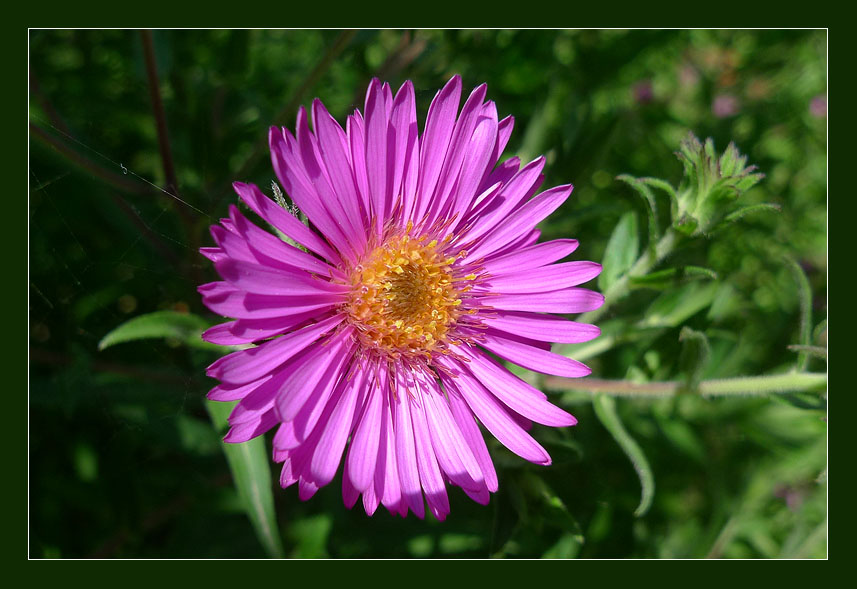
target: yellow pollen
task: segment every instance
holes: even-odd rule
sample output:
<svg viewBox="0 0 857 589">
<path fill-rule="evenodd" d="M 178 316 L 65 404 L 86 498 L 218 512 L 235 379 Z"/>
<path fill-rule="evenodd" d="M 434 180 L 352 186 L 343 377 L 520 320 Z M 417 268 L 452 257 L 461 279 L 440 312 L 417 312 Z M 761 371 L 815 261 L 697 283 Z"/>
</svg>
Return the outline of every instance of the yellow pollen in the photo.
<svg viewBox="0 0 857 589">
<path fill-rule="evenodd" d="M 435 351 L 441 352 L 450 342 L 450 332 L 459 317 L 469 312 L 461 309 L 462 280 L 472 280 L 473 274 L 463 279 L 455 277 L 452 266 L 460 256 L 444 256 L 437 248 L 438 240 L 427 241 L 424 235 L 416 239 L 406 234 L 390 237 L 380 246 L 370 251 L 350 273 L 351 289 L 346 308 L 351 323 L 355 326 L 358 337 L 365 347 L 395 358 L 402 356 L 425 356 Z"/>
</svg>

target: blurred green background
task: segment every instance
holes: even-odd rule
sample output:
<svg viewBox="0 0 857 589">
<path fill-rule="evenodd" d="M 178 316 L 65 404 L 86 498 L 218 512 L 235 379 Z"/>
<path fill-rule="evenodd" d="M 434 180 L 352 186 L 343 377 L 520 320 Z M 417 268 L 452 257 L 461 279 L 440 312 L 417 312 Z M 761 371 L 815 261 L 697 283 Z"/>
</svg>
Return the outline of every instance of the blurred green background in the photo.
<svg viewBox="0 0 857 589">
<path fill-rule="evenodd" d="M 598 322 L 630 335 L 586 359 L 598 379 L 671 380 L 681 376 L 679 330 L 685 325 L 707 334 L 712 348 L 704 379 L 773 373 L 794 366 L 799 335 L 799 286 L 785 259 L 797 260 L 810 283 L 815 345 L 826 346 L 827 218 L 826 31 L 803 30 L 580 30 L 154 31 L 151 36 L 175 179 L 163 164 L 146 67 L 147 42 L 138 30 L 31 30 L 30 37 L 29 256 L 30 318 L 29 460 L 29 544 L 31 557 L 265 557 L 236 493 L 203 397 L 212 384 L 203 370 L 219 353 L 171 340 L 142 340 L 98 351 L 98 342 L 110 330 L 134 316 L 160 310 L 190 312 L 217 321 L 200 303 L 195 286 L 217 278 L 197 248 L 211 243 L 207 230 L 236 200 L 231 181 L 253 181 L 268 191 L 274 176 L 267 153 L 267 128 L 274 123 L 293 127 L 296 109 L 318 95 L 338 120 L 362 104 L 364 89 L 374 75 L 396 87 L 408 78 L 415 83 L 420 125 L 434 93 L 456 72 L 468 90 L 485 81 L 501 117 L 513 113 L 517 123 L 504 157 L 547 155 L 545 187 L 570 182 L 576 186 L 573 197 L 543 225 L 545 238 L 574 237 L 582 243 L 575 258 L 600 261 L 619 217 L 631 211 L 645 228 L 644 203 L 616 175 L 656 176 L 677 184 L 682 169 L 674 154 L 687 132 L 713 139 L 721 152 L 732 140 L 767 177 L 744 197 L 747 203 L 776 203 L 782 212 L 750 216 L 713 237 L 692 240 L 674 255 L 675 263 L 709 267 L 718 278 L 666 291 L 637 290 Z M 551 468 L 534 467 L 493 443 L 501 489 L 484 508 L 453 487 L 450 492 L 452 512 L 446 523 L 394 518 L 382 509 L 372 518 L 342 505 L 339 477 L 304 504 L 294 488 L 273 492 L 286 554 L 297 557 L 652 557 L 826 557 L 826 403 L 816 395 L 728 399 L 678 398 L 617 401 L 618 413 L 648 458 L 657 488 L 650 512 L 635 518 L 641 486 L 629 460 L 595 416 L 589 395 L 568 392 L 554 398 L 578 417 L 579 425 L 569 430 L 534 429 L 555 460 Z M 665 309 L 675 320 L 645 325 L 646 318 Z M 826 371 L 823 359 L 812 359 L 811 370 Z M 680 301 L 692 299 L 694 308 L 678 313 Z"/>
</svg>

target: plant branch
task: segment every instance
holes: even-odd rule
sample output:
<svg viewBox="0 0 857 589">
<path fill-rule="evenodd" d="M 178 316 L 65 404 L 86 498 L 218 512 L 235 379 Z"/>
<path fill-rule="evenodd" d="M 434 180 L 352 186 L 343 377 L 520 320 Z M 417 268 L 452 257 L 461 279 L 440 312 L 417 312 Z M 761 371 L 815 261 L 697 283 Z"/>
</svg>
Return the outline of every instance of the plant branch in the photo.
<svg viewBox="0 0 857 589">
<path fill-rule="evenodd" d="M 149 29 L 140 31 L 143 46 L 148 83 L 154 119 L 155 118 L 160 154 L 167 184 L 167 191 L 176 197 L 180 202 L 184 203 L 179 192 L 177 176 L 169 138 L 167 123 L 160 92 L 160 87 L 154 50 L 152 33 Z M 189 243 L 188 252 L 190 256 L 195 256 L 200 246 L 194 222 L 185 206 L 178 206 L 177 210 L 185 231 Z M 202 276 L 197 265 L 190 259 L 188 263 L 194 284 L 202 283 Z"/>
</svg>

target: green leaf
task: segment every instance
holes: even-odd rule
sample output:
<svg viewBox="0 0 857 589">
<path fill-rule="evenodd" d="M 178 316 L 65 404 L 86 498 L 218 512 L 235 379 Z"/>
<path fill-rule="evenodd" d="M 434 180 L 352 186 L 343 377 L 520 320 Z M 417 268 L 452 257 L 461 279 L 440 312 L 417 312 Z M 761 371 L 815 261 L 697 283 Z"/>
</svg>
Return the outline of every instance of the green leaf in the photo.
<svg viewBox="0 0 857 589">
<path fill-rule="evenodd" d="M 642 198 L 646 204 L 648 219 L 648 231 L 649 237 L 647 247 L 653 250 L 660 237 L 660 232 L 657 220 L 657 207 L 655 198 L 651 191 L 646 184 L 644 180 L 658 180 L 656 179 L 637 179 L 626 174 L 617 176 L 617 179 L 625 182 L 635 189 Z"/>
<path fill-rule="evenodd" d="M 629 285 L 633 288 L 647 288 L 659 290 L 663 290 L 676 285 L 688 282 L 692 280 L 702 280 L 707 279 L 716 280 L 718 277 L 715 272 L 707 268 L 696 266 L 686 266 L 681 268 L 670 268 L 650 273 L 643 276 L 634 276 L 629 278 Z"/>
<path fill-rule="evenodd" d="M 654 475 L 642 449 L 626 430 L 620 419 L 616 410 L 615 399 L 604 394 L 600 394 L 594 397 L 593 404 L 595 412 L 601 422 L 610 433 L 628 457 L 638 475 L 641 486 L 641 500 L 633 515 L 639 517 L 643 515 L 649 510 L 653 500 L 655 487 Z"/>
<path fill-rule="evenodd" d="M 210 326 L 208 321 L 196 315 L 171 311 L 159 311 L 135 317 L 121 324 L 103 337 L 98 346 L 100 351 L 117 344 L 143 339 L 165 338 L 177 340 L 188 346 L 206 349 L 222 349 L 222 347 L 203 341 L 200 334 Z"/>
<path fill-rule="evenodd" d="M 823 319 L 813 330 L 812 337 L 812 341 L 820 344 L 826 346 L 827 337 L 827 319 Z"/>
<path fill-rule="evenodd" d="M 711 355 L 710 346 L 707 338 L 704 333 L 697 331 L 685 326 L 680 333 L 679 340 L 684 343 L 680 356 L 679 363 L 685 375 L 684 385 L 687 391 L 697 391 L 702 375 Z"/>
<path fill-rule="evenodd" d="M 743 207 L 727 215 L 724 219 L 725 224 L 731 223 L 747 215 L 762 211 L 770 211 L 781 212 L 782 209 L 779 205 L 770 203 L 760 203 L 762 204 L 751 205 Z"/>
<path fill-rule="evenodd" d="M 273 500 L 272 479 L 264 437 L 260 436 L 246 442 L 236 444 L 222 442 L 223 450 L 226 456 L 236 487 L 258 539 L 269 556 L 276 558 L 283 558 L 284 554 L 276 519 Z M 208 401 L 206 406 L 216 430 L 223 434 L 228 428 L 228 417 L 234 407 L 235 403 L 228 403 Z"/>
<path fill-rule="evenodd" d="M 614 230 L 607 245 L 602 264 L 603 268 L 598 280 L 599 290 L 606 291 L 620 277 L 632 267 L 638 256 L 638 231 L 636 215 L 632 212 L 628 212 L 621 217 Z"/>
<path fill-rule="evenodd" d="M 695 282 L 678 289 L 665 292 L 654 301 L 645 313 L 645 318 L 638 323 L 638 327 L 675 327 L 682 324 L 688 318 L 711 304 L 718 290 L 718 285 L 714 283 L 702 284 Z"/>
<path fill-rule="evenodd" d="M 674 187 L 667 182 L 658 178 L 645 177 L 637 179 L 641 182 L 654 188 L 657 188 L 667 193 L 671 201 L 676 201 L 678 197 L 677 193 Z"/>
</svg>

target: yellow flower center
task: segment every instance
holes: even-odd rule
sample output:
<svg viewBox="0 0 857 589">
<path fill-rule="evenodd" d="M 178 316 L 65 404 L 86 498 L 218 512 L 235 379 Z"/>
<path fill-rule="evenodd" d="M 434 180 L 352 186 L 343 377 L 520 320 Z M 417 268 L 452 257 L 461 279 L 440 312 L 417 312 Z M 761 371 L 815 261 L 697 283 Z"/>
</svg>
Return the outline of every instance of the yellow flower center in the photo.
<svg viewBox="0 0 857 589">
<path fill-rule="evenodd" d="M 443 255 L 442 249 L 445 244 L 424 236 L 414 239 L 406 232 L 402 235 L 388 237 L 383 244 L 371 250 L 351 272 L 351 291 L 346 305 L 351 323 L 356 327 L 358 337 L 365 348 L 394 358 L 422 356 L 430 360 L 432 352 L 446 353 L 447 345 L 455 342 L 450 333 L 460 315 L 467 312 L 461 310 L 461 294 L 469 290 L 469 286 L 460 287 L 460 282 L 473 280 L 475 276 L 457 277 L 452 267 L 458 257 Z"/>
</svg>

